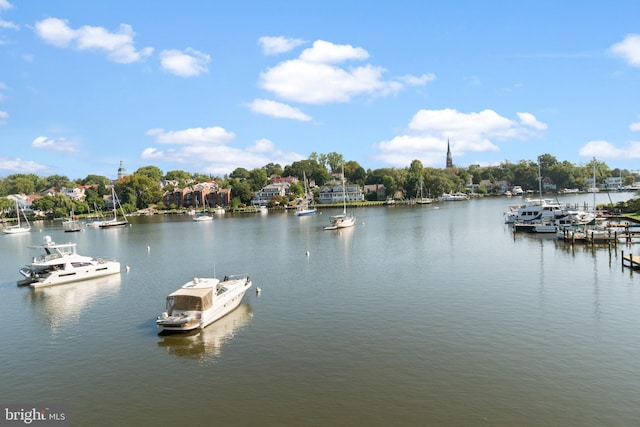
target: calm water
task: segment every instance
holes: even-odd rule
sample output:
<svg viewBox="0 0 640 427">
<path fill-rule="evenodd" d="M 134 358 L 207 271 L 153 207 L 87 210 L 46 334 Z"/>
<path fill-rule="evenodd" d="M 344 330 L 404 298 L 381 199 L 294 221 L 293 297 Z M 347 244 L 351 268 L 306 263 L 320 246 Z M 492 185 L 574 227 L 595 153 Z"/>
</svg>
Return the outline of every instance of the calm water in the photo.
<svg viewBox="0 0 640 427">
<path fill-rule="evenodd" d="M 208 223 L 195 223 L 185 216 L 134 218 L 132 227 L 116 230 L 87 229 L 80 233 L 64 233 L 59 223 L 37 225 L 29 235 L 0 236 L 0 305 L 2 309 L 0 403 L 67 405 L 72 426 L 158 426 L 173 425 L 280 426 L 517 426 L 640 426 L 640 274 L 621 269 L 620 250 L 640 253 L 640 245 L 611 249 L 571 248 L 549 236 L 514 234 L 503 222 L 502 213 L 515 199 L 485 199 L 426 206 L 357 209 L 358 226 L 339 232 L 322 230 L 333 210 L 312 217 L 296 217 L 291 213 L 226 215 Z M 191 278 L 249 272 L 262 294 L 249 290 L 240 309 L 200 333 L 178 337 L 159 336 L 153 320 L 164 308 L 164 297 Z M 15 285 L 20 267 L 30 260 L 30 244 L 40 244 L 46 234 L 58 242 L 77 241 L 80 254 L 117 257 L 123 265 L 122 275 L 94 282 L 65 285 L 35 291 Z M 591 202 L 591 195 L 560 200 L 575 203 Z M 612 195 L 615 201 L 633 197 L 627 193 Z M 608 202 L 608 195 L 598 195 L 598 202 Z"/>
</svg>

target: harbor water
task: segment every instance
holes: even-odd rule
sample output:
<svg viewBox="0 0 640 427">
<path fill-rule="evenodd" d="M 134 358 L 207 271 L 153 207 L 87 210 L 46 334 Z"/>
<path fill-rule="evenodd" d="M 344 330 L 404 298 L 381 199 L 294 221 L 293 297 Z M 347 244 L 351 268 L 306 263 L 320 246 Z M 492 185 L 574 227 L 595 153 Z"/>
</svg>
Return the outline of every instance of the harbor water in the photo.
<svg viewBox="0 0 640 427">
<path fill-rule="evenodd" d="M 35 223 L 30 234 L 0 236 L 0 304 L 4 326 L 0 330 L 0 403 L 29 406 L 62 404 L 71 426 L 159 426 L 184 425 L 267 426 L 640 426 L 640 273 L 621 267 L 621 252 L 640 254 L 640 244 L 610 246 L 571 245 L 548 235 L 514 234 L 501 213 L 522 199 L 484 198 L 428 205 L 358 208 L 356 227 L 337 231 L 323 231 L 335 209 L 320 209 L 318 214 L 299 218 L 291 212 L 217 215 L 211 222 L 194 222 L 187 214 L 131 218 L 131 227 L 116 229 L 86 228 L 77 233 L 64 233 L 60 222 Z M 183 335 L 161 335 L 155 325 L 155 318 L 164 310 L 166 295 L 194 277 L 215 277 L 248 272 L 254 283 L 237 310 L 200 332 Z M 123 272 L 109 278 L 39 289 L 15 286 L 21 269 L 34 253 L 27 246 L 40 244 L 47 234 L 56 242 L 76 241 L 79 254 L 118 258 Z M 633 193 L 597 194 L 598 204 L 630 199 Z M 574 204 L 592 203 L 592 195 L 575 195 L 559 200 Z"/>
</svg>

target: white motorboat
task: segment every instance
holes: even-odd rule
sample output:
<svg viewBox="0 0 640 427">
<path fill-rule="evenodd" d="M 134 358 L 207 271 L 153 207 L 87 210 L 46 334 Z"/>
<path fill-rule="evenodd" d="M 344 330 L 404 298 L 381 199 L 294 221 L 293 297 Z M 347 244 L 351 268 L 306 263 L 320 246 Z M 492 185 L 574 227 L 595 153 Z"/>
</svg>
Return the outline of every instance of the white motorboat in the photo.
<svg viewBox="0 0 640 427">
<path fill-rule="evenodd" d="M 120 264 L 117 260 L 78 255 L 76 251 L 76 243 L 69 243 L 57 244 L 51 240 L 51 236 L 45 236 L 43 245 L 29 247 L 41 250 L 41 254 L 32 258 L 31 264 L 19 270 L 25 278 L 19 281 L 17 285 L 29 285 L 35 288 L 39 287 L 50 286 L 96 278 L 120 273 Z"/>
<path fill-rule="evenodd" d="M 440 201 L 459 201 L 468 200 L 469 196 L 466 194 L 461 192 L 457 192 L 455 193 L 444 193 L 437 199 Z"/>
<path fill-rule="evenodd" d="M 251 279 L 247 274 L 227 276 L 221 281 L 216 278 L 194 278 L 166 297 L 166 311 L 156 318 L 156 325 L 164 331 L 183 332 L 203 328 L 219 319 L 238 307 L 245 293 L 252 285 Z"/>
</svg>

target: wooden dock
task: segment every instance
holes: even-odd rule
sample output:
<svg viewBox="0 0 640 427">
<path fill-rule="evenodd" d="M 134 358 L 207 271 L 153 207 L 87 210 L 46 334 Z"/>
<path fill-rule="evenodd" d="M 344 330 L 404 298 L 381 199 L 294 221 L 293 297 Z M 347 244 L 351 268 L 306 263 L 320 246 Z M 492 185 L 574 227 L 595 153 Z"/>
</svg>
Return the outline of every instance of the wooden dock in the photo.
<svg viewBox="0 0 640 427">
<path fill-rule="evenodd" d="M 625 256 L 624 251 L 622 251 L 622 266 L 624 267 L 628 267 L 632 269 L 636 270 L 640 269 L 640 256 L 635 256 L 631 254 Z"/>
</svg>

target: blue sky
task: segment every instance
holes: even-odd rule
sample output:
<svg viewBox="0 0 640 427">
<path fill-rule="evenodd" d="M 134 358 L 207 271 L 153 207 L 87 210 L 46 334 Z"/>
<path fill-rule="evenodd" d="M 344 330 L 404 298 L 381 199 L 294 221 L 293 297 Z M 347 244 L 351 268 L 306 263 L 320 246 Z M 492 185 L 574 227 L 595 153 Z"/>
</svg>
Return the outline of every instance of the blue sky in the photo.
<svg viewBox="0 0 640 427">
<path fill-rule="evenodd" d="M 337 152 L 366 168 L 407 167 L 414 158 L 431 167 L 444 167 L 448 139 L 456 166 L 495 165 L 505 161 L 534 160 L 546 152 L 561 160 L 584 165 L 594 157 L 613 168 L 640 169 L 640 1 L 549 1 L 527 2 L 483 1 L 242 1 L 156 1 L 0 0 L 0 177 L 14 173 L 59 174 L 74 179 L 97 173 L 114 179 L 120 160 L 129 172 L 153 164 L 165 172 L 176 169 L 222 175 L 241 167 L 252 170 L 272 162 L 283 166 L 317 153 Z"/>
</svg>

